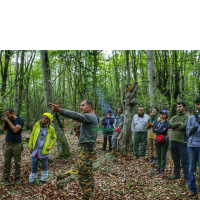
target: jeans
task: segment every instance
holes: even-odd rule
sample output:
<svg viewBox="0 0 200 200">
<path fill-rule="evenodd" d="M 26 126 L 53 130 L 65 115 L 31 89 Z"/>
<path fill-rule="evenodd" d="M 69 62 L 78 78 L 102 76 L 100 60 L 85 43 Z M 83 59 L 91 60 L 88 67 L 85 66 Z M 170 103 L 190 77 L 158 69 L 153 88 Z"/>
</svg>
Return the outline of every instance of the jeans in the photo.
<svg viewBox="0 0 200 200">
<path fill-rule="evenodd" d="M 41 159 L 37 160 L 37 158 L 33 157 L 32 158 L 32 173 L 37 173 L 38 168 L 39 164 L 39 160 L 41 160 L 42 165 L 42 169 L 40 170 L 44 171 L 48 171 L 48 157 L 46 158 Z"/>
<path fill-rule="evenodd" d="M 190 192 L 195 193 L 197 192 L 196 181 L 196 177 L 195 179 L 194 173 L 196 173 L 197 164 L 197 162 L 199 166 L 200 162 L 200 147 L 190 147 L 188 148 L 189 152 L 189 186 Z M 200 184 L 199 187 L 198 192 L 200 192 Z"/>
<path fill-rule="evenodd" d="M 180 173 L 181 165 L 182 165 L 184 175 L 184 179 L 187 180 L 189 180 L 189 169 L 188 162 L 187 147 L 187 143 L 183 143 L 177 142 L 172 141 L 171 144 L 171 153 L 174 163 L 174 175 L 177 175 L 175 176 L 180 177 Z M 181 164 L 180 166 L 180 162 L 181 160 Z"/>
</svg>

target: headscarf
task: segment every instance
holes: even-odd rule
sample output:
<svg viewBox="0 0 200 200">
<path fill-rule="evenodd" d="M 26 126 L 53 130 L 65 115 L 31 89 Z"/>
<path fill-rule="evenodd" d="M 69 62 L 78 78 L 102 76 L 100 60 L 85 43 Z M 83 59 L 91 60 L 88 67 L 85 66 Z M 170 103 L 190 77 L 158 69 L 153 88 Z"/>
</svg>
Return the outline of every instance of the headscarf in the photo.
<svg viewBox="0 0 200 200">
<path fill-rule="evenodd" d="M 156 122 L 158 118 L 158 114 L 154 115 L 156 116 L 150 116 L 149 122 L 151 123 L 155 123 Z M 155 111 L 157 114 L 157 110 L 155 109 L 151 109 L 151 111 Z"/>
</svg>

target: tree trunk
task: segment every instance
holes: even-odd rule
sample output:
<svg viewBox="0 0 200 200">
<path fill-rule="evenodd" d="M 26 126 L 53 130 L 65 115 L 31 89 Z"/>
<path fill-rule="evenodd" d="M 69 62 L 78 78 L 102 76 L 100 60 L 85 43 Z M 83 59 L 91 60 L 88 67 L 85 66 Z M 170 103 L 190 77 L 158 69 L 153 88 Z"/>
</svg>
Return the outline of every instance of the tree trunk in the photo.
<svg viewBox="0 0 200 200">
<path fill-rule="evenodd" d="M 147 60 L 148 72 L 149 90 L 150 100 L 150 104 L 151 108 L 155 108 L 159 107 L 157 105 L 157 91 L 155 79 L 155 70 L 154 63 L 153 50 L 148 50 L 146 51 L 147 55 Z"/>
<path fill-rule="evenodd" d="M 94 56 L 94 64 L 93 79 L 93 107 L 95 111 L 96 109 L 96 101 L 97 103 L 96 94 L 97 85 L 96 82 L 97 80 L 96 79 L 97 65 L 97 50 L 94 50 L 93 54 Z"/>
<path fill-rule="evenodd" d="M 48 112 L 53 114 L 54 117 L 53 123 L 52 124 L 55 130 L 55 132 L 57 136 L 57 144 L 58 149 L 59 157 L 66 157 L 70 156 L 69 147 L 66 137 L 65 137 L 63 129 L 62 129 L 58 114 L 54 112 L 52 113 L 51 109 L 52 108 L 48 106 L 48 103 L 53 102 L 52 87 L 52 83 L 50 73 L 50 68 L 49 63 L 48 54 L 47 50 L 41 50 L 40 53 L 42 64 L 42 68 L 43 86 L 44 93 L 45 99 L 47 113 Z"/>
<path fill-rule="evenodd" d="M 24 85 L 23 87 L 24 72 L 24 63 L 25 51 L 23 50 L 22 49 L 21 56 L 20 71 L 19 76 L 20 74 L 19 83 L 19 91 L 18 102 L 18 106 L 16 111 L 17 115 L 20 115 L 21 109 L 23 99 L 22 95 L 23 97 L 23 93 Z"/>
<path fill-rule="evenodd" d="M 113 59 L 115 71 L 115 78 L 116 84 L 115 88 L 116 92 L 116 95 L 117 99 L 116 97 L 117 102 L 117 106 L 118 108 L 121 107 L 120 95 L 120 91 L 119 84 L 120 86 L 119 82 L 118 67 L 117 59 L 117 55 L 116 51 L 111 52 L 113 53 Z M 105 84 L 106 86 L 106 81 Z"/>
<path fill-rule="evenodd" d="M 16 60 L 16 68 L 15 77 L 15 81 L 13 82 L 15 82 L 14 86 L 15 90 L 14 97 L 14 110 L 17 111 L 18 105 L 18 73 L 19 65 L 18 61 L 19 55 L 19 50 L 17 51 Z"/>
<path fill-rule="evenodd" d="M 125 111 L 124 120 L 123 129 L 118 138 L 118 148 L 121 154 L 123 155 L 127 155 L 127 154 L 132 148 L 132 141 L 131 124 L 134 113 L 134 106 L 138 103 L 134 100 L 134 96 L 135 98 L 138 87 L 137 82 L 135 82 L 133 87 L 132 90 L 128 89 L 127 90 L 124 97 Z"/>
</svg>

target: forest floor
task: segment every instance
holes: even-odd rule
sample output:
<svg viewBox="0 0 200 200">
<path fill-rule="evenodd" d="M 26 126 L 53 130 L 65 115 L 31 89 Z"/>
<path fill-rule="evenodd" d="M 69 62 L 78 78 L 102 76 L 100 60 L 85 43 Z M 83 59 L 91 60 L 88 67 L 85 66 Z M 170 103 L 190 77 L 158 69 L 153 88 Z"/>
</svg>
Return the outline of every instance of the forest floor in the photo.
<svg viewBox="0 0 200 200">
<path fill-rule="evenodd" d="M 171 199 L 169 200 L 178 199 L 186 199 L 186 195 L 188 191 L 185 187 L 183 178 L 183 174 L 181 175 L 182 179 L 174 180 L 170 180 L 169 177 L 173 175 L 173 163 L 170 152 L 168 149 L 168 156 L 165 175 L 159 175 L 155 174 L 156 166 L 148 163 L 149 159 L 141 160 L 140 159 L 134 160 L 131 152 L 126 156 L 122 156 L 118 153 L 110 159 L 107 160 L 102 163 L 101 167 L 94 172 L 95 184 L 95 199 L 103 200 L 104 199 L 122 200 L 129 199 L 133 200 L 136 199 L 164 199 L 162 200 Z M 72 169 L 72 165 L 77 164 L 77 145 L 78 143 L 77 138 L 74 134 L 70 134 L 71 128 L 67 127 L 65 130 L 66 135 L 70 148 L 71 155 L 69 158 L 57 159 L 52 163 L 49 164 L 49 176 L 46 184 L 40 185 L 39 183 L 29 187 L 29 180 L 28 180 L 31 170 L 31 158 L 27 142 L 24 143 L 24 150 L 22 154 L 22 176 L 20 185 L 14 184 L 14 163 L 12 159 L 12 164 L 11 179 L 12 183 L 8 186 L 4 187 L 2 178 L 3 168 L 3 152 L 2 148 L 5 137 L 5 135 L 0 135 L 0 175 L 1 179 L 0 186 L 0 199 L 7 199 L 21 200 L 25 199 L 32 200 L 57 199 L 55 200 L 64 199 L 79 199 L 81 192 L 77 181 L 74 180 L 67 184 L 63 189 L 59 189 L 57 185 L 57 175 L 61 175 L 67 171 Z M 105 157 L 105 155 L 110 153 L 102 151 L 102 146 L 103 136 L 100 132 L 97 139 L 97 157 L 100 159 Z M 52 150 L 51 159 L 56 158 L 58 154 L 56 144 Z M 30 137 L 30 131 L 23 131 L 23 138 L 26 138 Z M 40 179 L 40 169 L 39 171 L 39 177 Z"/>
</svg>

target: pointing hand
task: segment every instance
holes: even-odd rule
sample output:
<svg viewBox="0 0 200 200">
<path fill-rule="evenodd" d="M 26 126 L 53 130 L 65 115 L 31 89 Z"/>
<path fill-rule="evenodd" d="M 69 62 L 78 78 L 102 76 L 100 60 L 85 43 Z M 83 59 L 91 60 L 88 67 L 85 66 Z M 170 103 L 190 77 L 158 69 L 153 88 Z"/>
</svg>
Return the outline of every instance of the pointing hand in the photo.
<svg viewBox="0 0 200 200">
<path fill-rule="evenodd" d="M 56 104 L 49 103 L 49 105 L 53 106 L 52 107 L 52 111 L 56 112 L 60 112 L 61 110 L 60 106 L 57 100 Z"/>
</svg>

